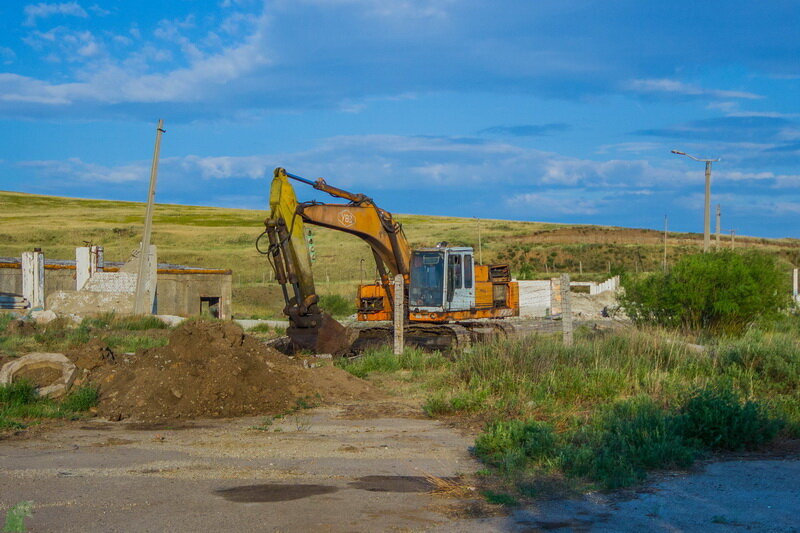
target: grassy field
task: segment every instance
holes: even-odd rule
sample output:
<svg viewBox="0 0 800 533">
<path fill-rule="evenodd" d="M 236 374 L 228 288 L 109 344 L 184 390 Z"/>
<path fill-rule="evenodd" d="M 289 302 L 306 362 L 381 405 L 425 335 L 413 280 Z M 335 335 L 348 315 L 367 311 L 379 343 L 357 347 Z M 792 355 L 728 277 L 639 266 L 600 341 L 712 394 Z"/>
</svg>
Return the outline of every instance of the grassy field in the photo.
<svg viewBox="0 0 800 533">
<path fill-rule="evenodd" d="M 544 278 L 567 271 L 577 279 L 598 280 L 617 270 L 646 271 L 660 268 L 663 252 L 663 235 L 658 231 L 596 226 L 588 226 L 495 220 L 480 220 L 483 262 L 501 261 L 510 263 L 516 275 L 522 278 Z M 266 259 L 255 250 L 254 243 L 263 228 L 266 211 L 159 204 L 155 209 L 153 242 L 158 246 L 160 262 L 229 269 L 233 270 L 234 312 L 237 316 L 279 317 L 283 303 Z M 145 208 L 139 203 L 50 197 L 0 191 L 0 256 L 19 257 L 20 252 L 40 246 L 51 259 L 74 259 L 74 248 L 88 242 L 104 246 L 107 260 L 125 261 L 140 240 Z M 320 295 L 340 295 L 352 299 L 360 280 L 371 281 L 375 275 L 372 256 L 366 244 L 354 237 L 330 230 L 313 228 L 317 258 L 314 269 Z M 478 222 L 468 218 L 398 215 L 412 246 L 432 245 L 441 241 L 478 248 Z M 800 262 L 800 240 L 736 237 L 736 246 L 758 248 L 777 254 L 788 266 Z M 669 237 L 669 258 L 672 262 L 680 255 L 695 251 L 701 246 L 702 235 L 671 233 Z"/>
<path fill-rule="evenodd" d="M 615 332 L 579 331 L 574 345 L 566 348 L 559 337 L 539 335 L 476 346 L 452 359 L 411 349 L 396 357 L 388 349 L 369 352 L 358 359 L 339 361 L 339 366 L 405 398 L 418 398 L 426 415 L 445 419 L 454 424 L 483 429 L 472 452 L 488 466 L 481 474 L 487 500 L 512 504 L 521 499 L 543 497 L 554 493 L 626 487 L 642 481 L 652 469 L 684 468 L 714 452 L 752 450 L 768 444 L 775 438 L 800 438 L 800 393 L 795 385 L 800 376 L 800 340 L 797 317 L 788 316 L 778 323 L 752 326 L 743 337 L 710 339 L 702 352 L 685 343 L 693 340 L 665 330 L 631 328 Z"/>
</svg>

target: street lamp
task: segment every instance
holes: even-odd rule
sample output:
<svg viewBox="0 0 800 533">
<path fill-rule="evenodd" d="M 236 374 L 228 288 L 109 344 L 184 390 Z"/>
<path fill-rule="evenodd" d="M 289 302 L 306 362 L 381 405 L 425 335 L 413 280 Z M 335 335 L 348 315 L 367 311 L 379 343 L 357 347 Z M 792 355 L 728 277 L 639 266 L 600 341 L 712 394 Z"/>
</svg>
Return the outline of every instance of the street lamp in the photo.
<svg viewBox="0 0 800 533">
<path fill-rule="evenodd" d="M 688 157 L 696 161 L 705 162 L 705 199 L 704 222 L 704 238 L 703 251 L 708 252 L 710 245 L 710 182 L 712 162 L 717 162 L 721 159 L 701 159 L 677 150 L 671 150 L 671 153 Z"/>
</svg>

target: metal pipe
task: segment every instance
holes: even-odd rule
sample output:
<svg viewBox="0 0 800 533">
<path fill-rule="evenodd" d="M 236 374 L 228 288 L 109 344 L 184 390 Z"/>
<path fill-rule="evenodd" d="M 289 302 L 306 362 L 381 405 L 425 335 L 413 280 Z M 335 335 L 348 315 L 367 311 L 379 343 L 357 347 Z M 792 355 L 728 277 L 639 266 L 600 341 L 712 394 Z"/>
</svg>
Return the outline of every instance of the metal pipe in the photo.
<svg viewBox="0 0 800 533">
<path fill-rule="evenodd" d="M 301 177 L 290 173 L 286 172 L 286 174 L 289 178 L 314 186 L 316 182 Z"/>
</svg>

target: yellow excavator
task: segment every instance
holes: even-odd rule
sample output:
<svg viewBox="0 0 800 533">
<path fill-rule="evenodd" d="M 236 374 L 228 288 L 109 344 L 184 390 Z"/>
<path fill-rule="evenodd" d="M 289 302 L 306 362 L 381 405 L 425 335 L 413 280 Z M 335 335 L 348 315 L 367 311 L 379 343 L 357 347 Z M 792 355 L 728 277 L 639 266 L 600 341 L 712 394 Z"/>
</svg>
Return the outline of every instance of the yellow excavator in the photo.
<svg viewBox="0 0 800 533">
<path fill-rule="evenodd" d="M 406 302 L 406 338 L 408 343 L 436 349 L 455 348 L 509 329 L 500 321 L 486 320 L 519 316 L 519 295 L 517 283 L 512 281 L 507 264 L 475 265 L 472 247 L 440 245 L 412 250 L 406 238 L 401 224 L 364 194 L 353 193 L 328 185 L 322 177 L 312 181 L 276 168 L 270 191 L 270 213 L 265 222 L 265 229 L 255 246 L 270 259 L 285 300 L 284 313 L 291 321 L 287 334 L 294 348 L 337 354 L 360 350 L 370 345 L 390 342 L 392 326 L 380 322 L 392 320 L 393 305 L 398 297 Z M 359 285 L 357 298 L 357 317 L 362 326 L 346 328 L 320 309 L 312 272 L 310 255 L 305 238 L 305 223 L 349 233 L 365 241 L 372 251 L 378 275 L 375 283 Z M 307 184 L 347 203 L 298 202 L 291 180 Z M 404 281 L 404 294 L 395 294 L 393 279 L 402 274 Z M 264 251 L 258 244 L 265 235 L 270 246 Z"/>
</svg>

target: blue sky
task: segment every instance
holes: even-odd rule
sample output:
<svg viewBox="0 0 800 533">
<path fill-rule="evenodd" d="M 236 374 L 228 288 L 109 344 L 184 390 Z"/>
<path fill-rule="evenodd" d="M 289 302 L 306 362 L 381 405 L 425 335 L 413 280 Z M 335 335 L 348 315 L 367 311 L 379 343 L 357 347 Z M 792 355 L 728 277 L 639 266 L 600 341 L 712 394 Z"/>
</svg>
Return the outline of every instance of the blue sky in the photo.
<svg viewBox="0 0 800 533">
<path fill-rule="evenodd" d="M 483 2 L 468 0 L 175 0 L 30 2 L 7 0 L 0 5 L 6 28 L 0 38 L 0 189 L 58 195 L 133 200 L 145 199 L 156 120 L 166 120 L 157 201 L 264 209 L 273 167 L 284 166 L 291 172 L 366 193 L 392 212 L 616 225 L 661 228 L 666 213 L 674 230 L 702 231 L 703 165 L 669 153 L 674 148 L 702 157 L 722 157 L 713 169 L 712 202 L 722 204 L 723 229 L 750 235 L 800 238 L 800 3 L 795 0 L 686 2 L 535 0 Z M 314 190 L 300 191 L 300 197 L 322 199 Z"/>
</svg>

